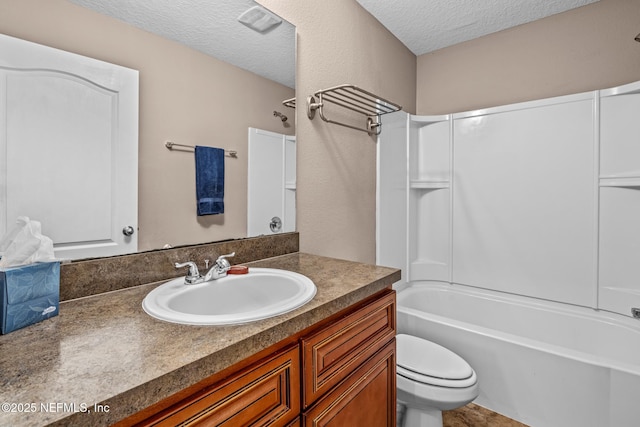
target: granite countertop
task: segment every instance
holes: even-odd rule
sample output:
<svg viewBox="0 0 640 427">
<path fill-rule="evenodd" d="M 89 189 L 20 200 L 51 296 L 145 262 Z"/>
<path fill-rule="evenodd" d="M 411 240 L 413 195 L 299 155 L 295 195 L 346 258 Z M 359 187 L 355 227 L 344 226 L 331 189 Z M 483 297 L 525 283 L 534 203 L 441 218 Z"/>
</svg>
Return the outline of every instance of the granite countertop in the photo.
<svg viewBox="0 0 640 427">
<path fill-rule="evenodd" d="M 0 337 L 0 425 L 23 426 L 61 425 L 96 426 L 109 425 L 141 410 L 306 328 L 343 309 L 389 286 L 400 279 L 400 270 L 300 253 L 295 253 L 246 264 L 255 267 L 279 268 L 300 273 L 312 279 L 317 287 L 317 293 L 311 302 L 292 312 L 273 318 L 243 325 L 223 326 L 195 326 L 174 324 L 154 319 L 142 310 L 141 303 L 146 294 L 162 282 L 155 283 L 63 302 L 58 316 Z"/>
</svg>

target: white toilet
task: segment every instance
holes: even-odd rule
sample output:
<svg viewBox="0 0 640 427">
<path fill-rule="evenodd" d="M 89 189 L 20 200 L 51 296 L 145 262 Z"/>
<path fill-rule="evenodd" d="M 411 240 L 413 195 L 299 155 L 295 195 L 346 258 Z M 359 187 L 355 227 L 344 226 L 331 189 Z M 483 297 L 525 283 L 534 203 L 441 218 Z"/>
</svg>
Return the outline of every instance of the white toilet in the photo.
<svg viewBox="0 0 640 427">
<path fill-rule="evenodd" d="M 397 353 L 397 379 L 398 427 L 442 427 L 442 411 L 454 409 L 463 406 L 472 401 L 478 396 L 479 390 L 476 374 L 469 364 L 459 356 L 451 351 L 439 345 L 421 338 L 399 333 L 396 337 Z"/>
</svg>

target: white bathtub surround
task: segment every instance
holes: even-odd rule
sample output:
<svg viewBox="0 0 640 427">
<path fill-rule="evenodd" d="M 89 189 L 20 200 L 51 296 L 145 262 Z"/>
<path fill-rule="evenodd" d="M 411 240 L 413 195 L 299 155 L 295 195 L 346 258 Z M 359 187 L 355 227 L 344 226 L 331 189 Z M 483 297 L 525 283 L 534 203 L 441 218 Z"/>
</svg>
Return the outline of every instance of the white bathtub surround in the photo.
<svg viewBox="0 0 640 427">
<path fill-rule="evenodd" d="M 296 231 L 296 137 L 250 127 L 248 133 L 247 233 L 248 237 Z"/>
<path fill-rule="evenodd" d="M 640 282 L 633 279 L 640 274 L 640 263 L 635 262 L 640 256 L 640 222 L 634 220 L 640 215 L 640 122 L 640 81 L 621 87 L 442 116 L 413 116 L 398 112 L 385 116 L 385 131 L 378 140 L 378 192 L 377 263 L 402 268 L 405 281 L 430 280 L 457 283 L 611 311 L 632 317 L 632 308 L 640 308 Z"/>
<path fill-rule="evenodd" d="M 604 314 L 585 308 L 457 285 L 415 283 L 410 287 L 398 293 L 398 332 L 410 334 L 438 343 L 464 358 L 477 371 L 480 394 L 474 403 L 534 427 L 601 426 L 634 427 L 640 418 L 640 407 L 637 403 L 637 394 L 640 389 L 640 326 L 635 320 L 612 314 Z"/>
<path fill-rule="evenodd" d="M 377 263 L 402 268 L 404 283 L 396 289 L 409 291 L 419 283 L 451 288 L 451 293 L 442 294 L 443 304 L 452 308 L 443 314 L 434 313 L 439 320 L 465 315 L 464 325 L 398 319 L 410 328 L 398 330 L 443 344 L 466 359 L 478 373 L 482 390 L 478 404 L 536 427 L 575 425 L 595 426 L 636 426 L 640 415 L 633 397 L 640 391 L 638 354 L 640 342 L 640 320 L 632 318 L 633 308 L 640 308 L 640 244 L 640 119 L 640 82 L 615 88 L 443 116 L 413 116 L 401 113 L 384 116 L 385 131 L 378 140 L 378 200 Z M 504 316 L 494 308 L 482 309 L 480 303 L 514 297 L 502 303 Z M 466 305 L 451 295 L 485 292 Z M 526 317 L 528 308 L 535 307 L 536 317 Z M 423 311 L 432 315 L 437 308 L 431 305 Z M 495 339 L 495 329 L 507 333 Z"/>
</svg>

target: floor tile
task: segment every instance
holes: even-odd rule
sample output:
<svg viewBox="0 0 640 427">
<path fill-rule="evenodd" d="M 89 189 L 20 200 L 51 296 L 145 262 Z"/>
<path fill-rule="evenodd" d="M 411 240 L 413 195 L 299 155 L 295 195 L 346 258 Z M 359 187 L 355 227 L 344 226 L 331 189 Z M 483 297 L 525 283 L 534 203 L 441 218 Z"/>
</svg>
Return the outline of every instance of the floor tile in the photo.
<svg viewBox="0 0 640 427">
<path fill-rule="evenodd" d="M 528 427 L 528 426 L 482 407 L 472 403 L 455 410 L 447 411 L 443 411 L 443 427 Z"/>
</svg>

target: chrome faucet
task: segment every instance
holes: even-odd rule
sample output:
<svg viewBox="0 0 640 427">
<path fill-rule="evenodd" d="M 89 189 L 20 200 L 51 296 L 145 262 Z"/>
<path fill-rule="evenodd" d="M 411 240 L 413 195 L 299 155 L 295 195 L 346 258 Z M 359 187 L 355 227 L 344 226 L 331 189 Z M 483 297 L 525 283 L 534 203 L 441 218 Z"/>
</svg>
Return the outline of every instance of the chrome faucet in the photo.
<svg viewBox="0 0 640 427">
<path fill-rule="evenodd" d="M 175 268 L 189 267 L 188 273 L 185 277 L 184 282 L 187 285 L 194 284 L 202 282 L 203 277 L 200 274 L 197 265 L 193 262 L 189 261 L 184 263 L 175 263 Z"/>
<path fill-rule="evenodd" d="M 175 267 L 177 268 L 190 267 L 184 281 L 186 285 L 196 284 L 218 279 L 227 276 L 227 273 L 231 266 L 227 258 L 235 256 L 235 251 L 234 253 L 219 256 L 212 267 L 204 276 L 200 274 L 197 266 L 194 262 L 190 261 L 183 263 L 175 263 Z"/>
<path fill-rule="evenodd" d="M 235 251 L 231 253 L 226 255 L 222 255 L 218 257 L 213 266 L 206 274 L 204 277 L 204 282 L 209 281 L 221 278 L 226 276 L 231 266 L 227 258 L 235 256 Z"/>
</svg>

